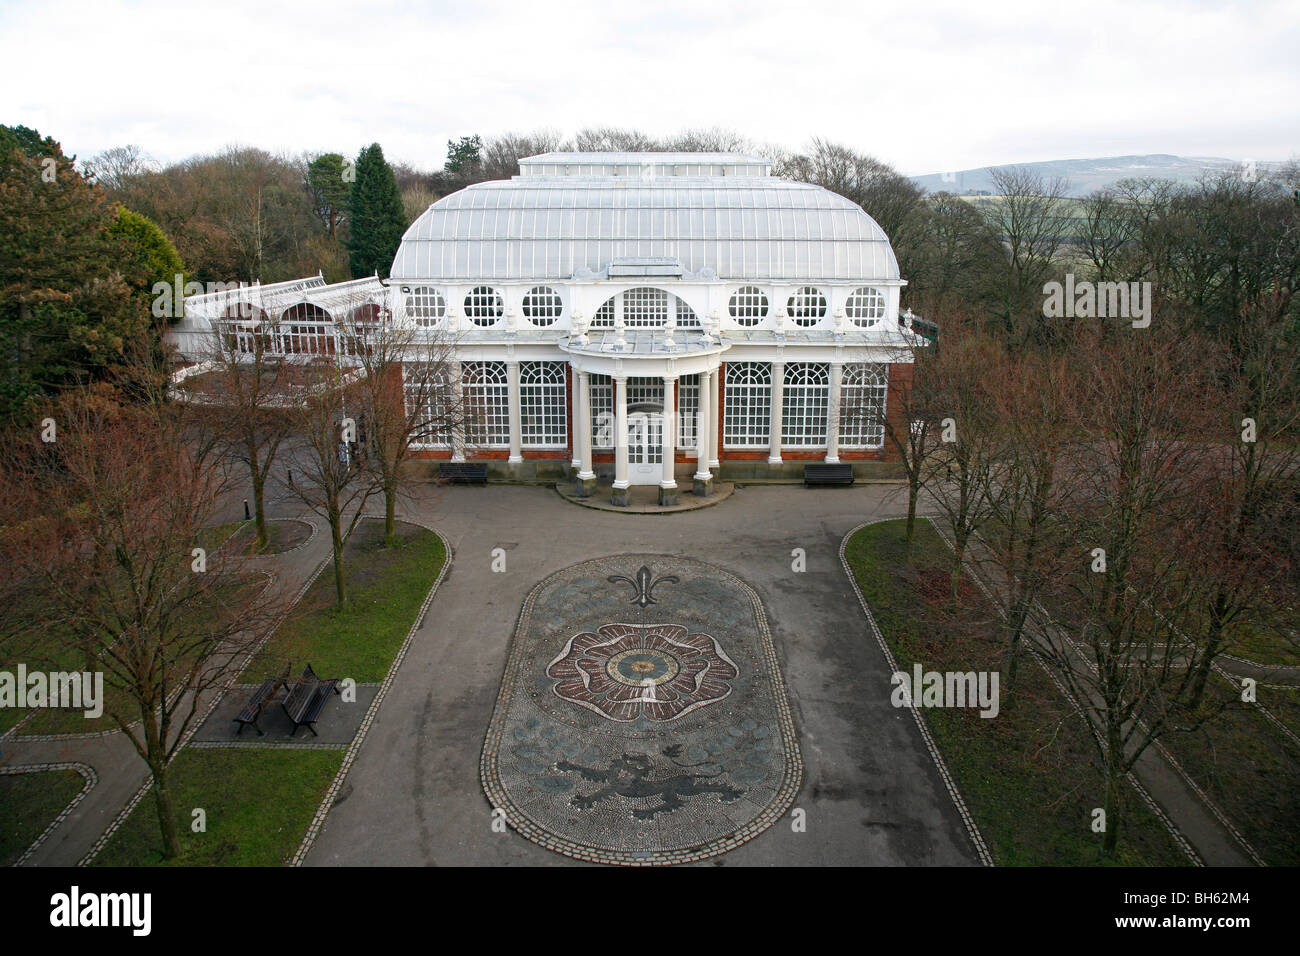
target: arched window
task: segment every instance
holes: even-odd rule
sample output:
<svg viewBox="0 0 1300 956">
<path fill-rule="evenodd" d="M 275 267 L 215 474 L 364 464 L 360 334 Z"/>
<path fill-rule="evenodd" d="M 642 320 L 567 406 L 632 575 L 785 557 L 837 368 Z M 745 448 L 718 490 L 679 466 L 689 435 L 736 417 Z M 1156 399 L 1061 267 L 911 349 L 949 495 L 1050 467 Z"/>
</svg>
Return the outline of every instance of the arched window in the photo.
<svg viewBox="0 0 1300 956">
<path fill-rule="evenodd" d="M 508 377 L 504 362 L 470 362 L 463 365 L 463 398 L 465 409 L 466 444 L 473 447 L 508 447 L 510 442 Z"/>
<path fill-rule="evenodd" d="M 405 299 L 405 307 L 408 316 L 412 318 L 417 326 L 426 327 L 436 326 L 446 315 L 446 303 L 444 298 L 436 289 L 428 287 L 414 287 Z"/>
<path fill-rule="evenodd" d="M 465 297 L 464 304 L 465 315 L 477 326 L 485 327 L 492 326 L 504 314 L 504 303 L 500 294 L 493 287 L 481 286 L 475 288 Z"/>
<path fill-rule="evenodd" d="M 524 316 L 537 326 L 550 326 L 562 315 L 563 305 L 562 300 L 558 292 L 550 287 L 538 286 L 529 290 L 523 298 L 522 309 Z"/>
<path fill-rule="evenodd" d="M 771 405 L 771 366 L 767 363 L 750 362 L 746 363 L 727 363 L 725 376 L 723 440 L 724 446 L 737 448 L 752 447 L 765 447 L 769 446 Z"/>
<path fill-rule="evenodd" d="M 740 326 L 751 327 L 758 325 L 768 314 L 769 304 L 767 296 L 757 287 L 747 286 L 739 289 L 731 296 L 729 304 L 729 314 Z"/>
<path fill-rule="evenodd" d="M 568 436 L 567 421 L 566 362 L 529 361 L 520 364 L 520 391 L 521 437 L 523 447 L 540 447 L 551 448 L 567 445 Z"/>
<path fill-rule="evenodd" d="M 594 315 L 591 324 L 591 328 L 611 328 L 614 326 L 615 314 L 615 298 L 611 298 L 601 305 Z"/>
<path fill-rule="evenodd" d="M 668 313 L 668 293 L 660 289 L 648 288 L 636 288 L 622 292 L 623 298 L 624 326 L 629 327 L 657 327 L 666 325 Z"/>
<path fill-rule="evenodd" d="M 875 363 L 845 365 L 842 375 L 840 413 L 840 444 L 844 447 L 882 447 L 884 443 L 884 418 L 886 407 L 888 376 L 888 365 Z"/>
<path fill-rule="evenodd" d="M 412 444 L 416 446 L 445 448 L 450 447 L 453 416 L 452 384 L 450 366 L 441 363 L 429 364 L 412 363 L 402 365 L 404 393 L 407 414 L 413 434 Z"/>
<path fill-rule="evenodd" d="M 846 302 L 845 311 L 848 318 L 858 327 L 867 328 L 878 324 L 885 314 L 886 308 L 886 298 L 880 290 L 870 287 L 861 287 L 852 292 Z"/>
<path fill-rule="evenodd" d="M 333 319 L 326 310 L 312 303 L 299 303 L 285 310 L 281 317 L 279 333 L 280 346 L 278 350 L 286 354 L 306 354 L 333 355 L 336 351 Z"/>
<path fill-rule="evenodd" d="M 695 329 L 701 328 L 700 320 L 692 308 L 683 300 L 679 297 L 674 296 L 676 309 L 676 316 L 675 320 L 676 326 L 680 328 Z"/>
<path fill-rule="evenodd" d="M 829 399 L 829 363 L 799 363 L 786 364 L 783 388 L 782 429 L 782 445 L 793 448 L 825 446 L 827 438 Z"/>
<path fill-rule="evenodd" d="M 590 328 L 613 328 L 616 323 L 616 317 L 621 311 L 624 326 L 628 328 L 654 328 L 667 326 L 670 301 L 674 309 L 676 327 L 692 329 L 702 328 L 699 318 L 692 308 L 681 298 L 664 290 L 650 287 L 640 287 L 620 292 L 604 302 L 595 312 L 590 324 Z"/>
<path fill-rule="evenodd" d="M 817 289 L 813 287 L 802 287 L 789 297 L 786 311 L 796 326 L 809 327 L 818 324 L 825 315 L 827 310 L 827 301 L 824 295 Z"/>
</svg>

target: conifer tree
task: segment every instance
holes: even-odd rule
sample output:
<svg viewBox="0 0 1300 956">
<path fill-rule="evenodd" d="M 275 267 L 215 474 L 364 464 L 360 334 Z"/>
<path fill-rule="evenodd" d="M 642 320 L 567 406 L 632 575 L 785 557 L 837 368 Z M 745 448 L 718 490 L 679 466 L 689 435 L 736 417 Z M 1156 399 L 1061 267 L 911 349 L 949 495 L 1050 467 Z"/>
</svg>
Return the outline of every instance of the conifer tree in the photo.
<svg viewBox="0 0 1300 956">
<path fill-rule="evenodd" d="M 351 273 L 355 279 L 374 274 L 386 279 L 406 226 L 401 195 L 392 169 L 385 160 L 380 145 L 375 143 L 361 150 L 356 163 L 356 178 L 350 198 L 350 234 L 349 245 Z"/>
</svg>

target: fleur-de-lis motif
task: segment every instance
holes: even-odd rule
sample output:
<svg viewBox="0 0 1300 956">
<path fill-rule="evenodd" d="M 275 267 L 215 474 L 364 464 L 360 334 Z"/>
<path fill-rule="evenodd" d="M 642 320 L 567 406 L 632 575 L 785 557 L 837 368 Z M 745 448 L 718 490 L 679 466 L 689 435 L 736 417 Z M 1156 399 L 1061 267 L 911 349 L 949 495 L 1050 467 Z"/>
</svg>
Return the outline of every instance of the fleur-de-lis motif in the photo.
<svg viewBox="0 0 1300 956">
<path fill-rule="evenodd" d="M 635 579 L 622 575 L 613 575 L 608 577 L 609 583 L 626 583 L 632 586 L 634 590 L 634 596 L 629 603 L 637 604 L 643 608 L 657 602 L 652 595 L 653 589 L 658 585 L 664 583 L 679 583 L 679 578 L 671 575 L 655 578 L 649 568 L 643 565 L 636 573 Z"/>
</svg>

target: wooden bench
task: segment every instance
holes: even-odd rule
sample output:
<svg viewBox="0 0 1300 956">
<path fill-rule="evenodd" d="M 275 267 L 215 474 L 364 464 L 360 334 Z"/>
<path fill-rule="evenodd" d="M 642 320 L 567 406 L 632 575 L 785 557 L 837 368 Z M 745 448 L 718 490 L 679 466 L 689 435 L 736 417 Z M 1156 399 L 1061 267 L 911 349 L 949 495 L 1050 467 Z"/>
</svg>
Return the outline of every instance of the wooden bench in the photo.
<svg viewBox="0 0 1300 956">
<path fill-rule="evenodd" d="M 293 725 L 292 737 L 300 726 L 307 726 L 314 736 L 318 736 L 314 728 L 314 724 L 318 718 L 331 691 L 337 694 L 341 693 L 338 688 L 338 679 L 322 680 L 316 675 L 309 662 L 282 703 L 282 707 L 286 715 Z"/>
<path fill-rule="evenodd" d="M 237 736 L 241 734 L 244 727 L 250 724 L 254 727 L 260 737 L 265 733 L 260 729 L 259 721 L 262 715 L 271 704 L 276 688 L 286 684 L 290 668 L 286 666 L 281 676 L 266 679 L 250 697 L 241 711 L 234 719 L 239 726 L 236 731 Z"/>
<path fill-rule="evenodd" d="M 439 468 L 439 481 L 446 483 L 456 483 L 467 484 L 476 483 L 485 485 L 487 481 L 487 465 L 483 463 L 457 462 L 442 462 Z"/>
<path fill-rule="evenodd" d="M 804 486 L 826 486 L 839 485 L 852 486 L 855 480 L 851 464 L 842 463 L 838 464 L 817 463 L 804 465 Z"/>
</svg>

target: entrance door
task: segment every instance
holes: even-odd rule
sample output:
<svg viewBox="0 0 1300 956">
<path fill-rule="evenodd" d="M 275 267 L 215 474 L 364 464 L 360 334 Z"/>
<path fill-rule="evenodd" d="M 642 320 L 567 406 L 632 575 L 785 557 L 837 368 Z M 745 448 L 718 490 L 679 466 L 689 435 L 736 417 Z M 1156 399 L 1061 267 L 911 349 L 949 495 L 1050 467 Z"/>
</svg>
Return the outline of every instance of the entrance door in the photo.
<svg viewBox="0 0 1300 956">
<path fill-rule="evenodd" d="M 629 412 L 628 419 L 628 480 L 631 485 L 657 485 L 662 478 L 663 416 L 660 412 Z"/>
</svg>

